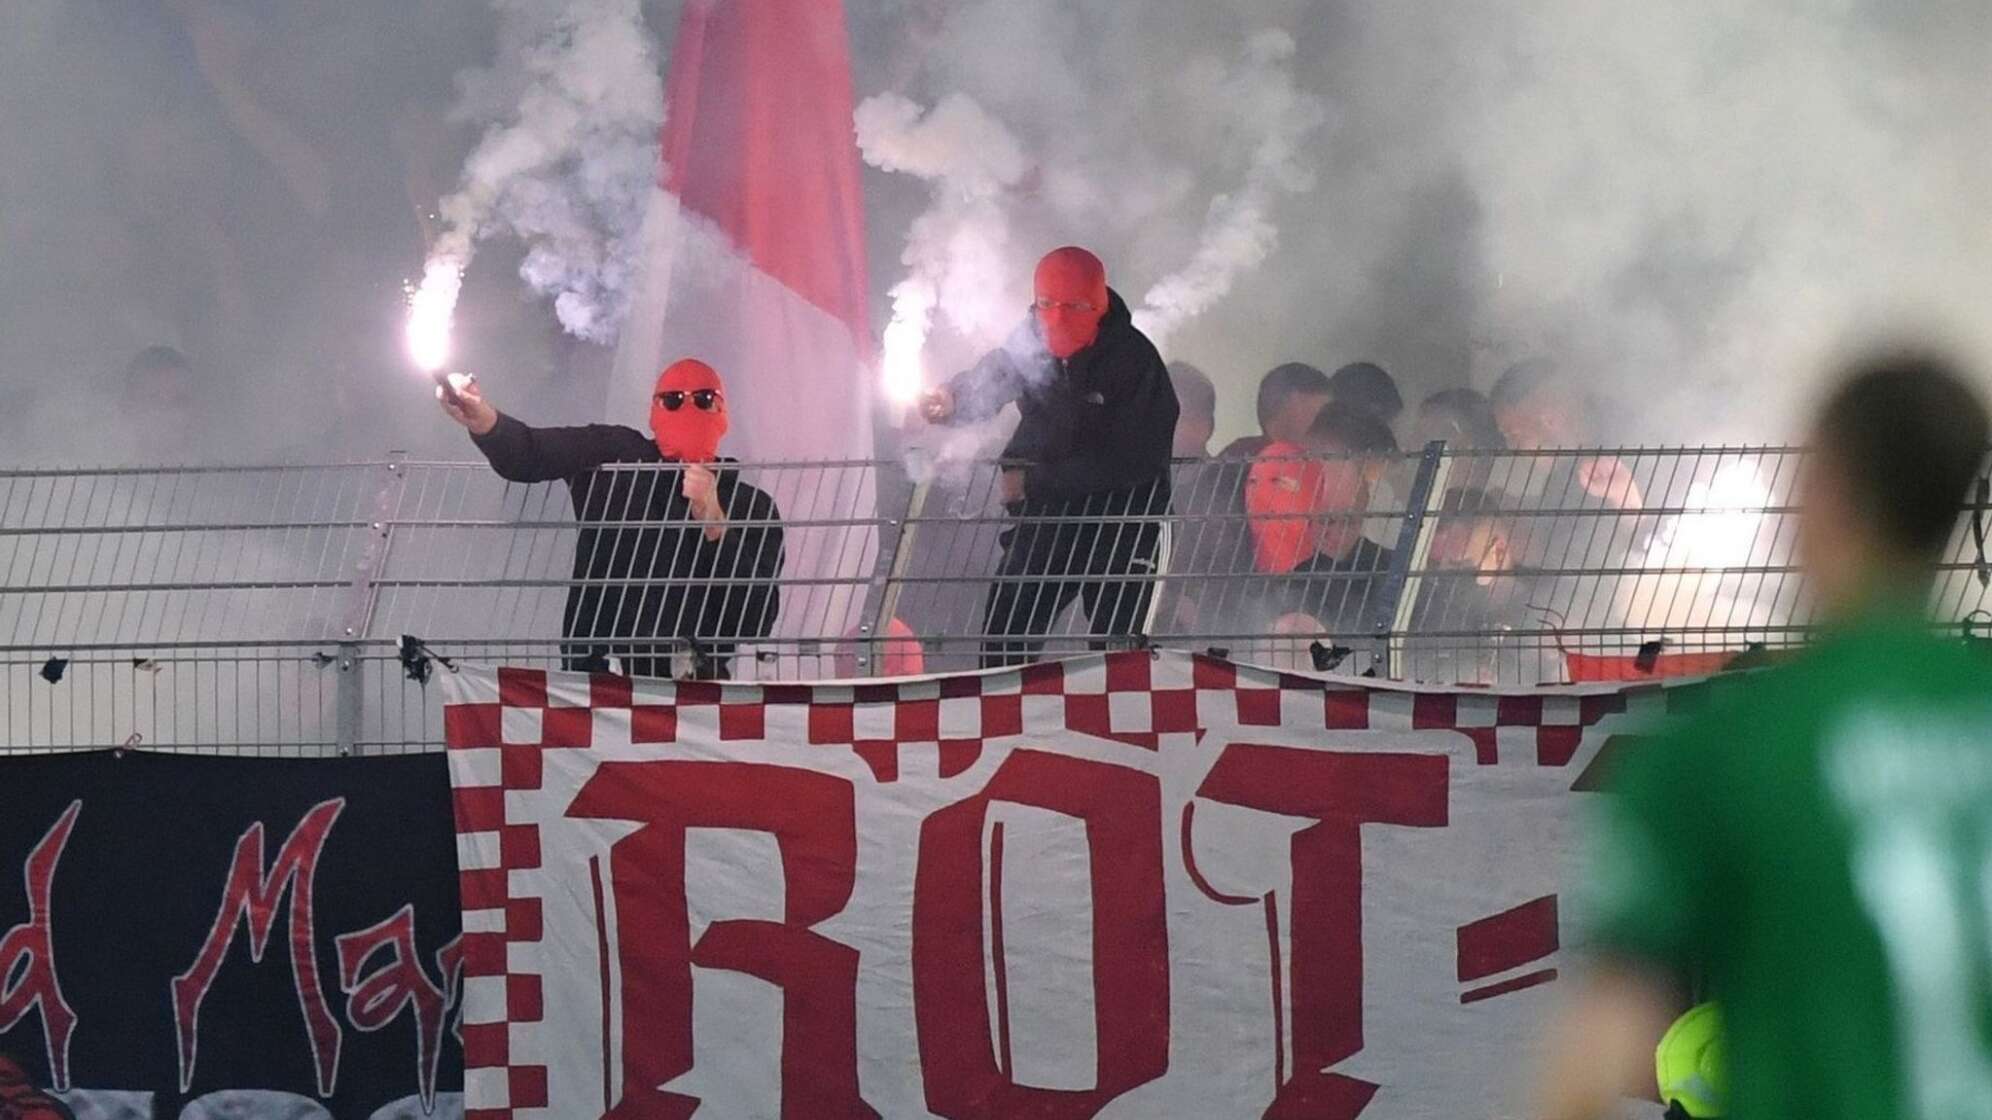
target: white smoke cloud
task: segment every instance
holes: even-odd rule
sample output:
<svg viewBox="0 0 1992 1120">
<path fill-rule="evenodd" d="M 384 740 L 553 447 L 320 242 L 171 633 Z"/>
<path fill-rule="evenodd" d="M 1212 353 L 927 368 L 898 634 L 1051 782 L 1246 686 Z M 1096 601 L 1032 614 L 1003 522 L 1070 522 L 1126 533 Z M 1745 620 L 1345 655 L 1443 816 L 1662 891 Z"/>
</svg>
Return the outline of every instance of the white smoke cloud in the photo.
<svg viewBox="0 0 1992 1120">
<path fill-rule="evenodd" d="M 1448 5 L 1078 0 L 944 0 L 912 6 L 925 22 L 907 33 L 894 86 L 921 105 L 963 96 L 1004 127 L 1025 155 L 1026 171 L 972 209 L 936 173 L 922 216 L 954 215 L 910 232 L 907 265 L 914 278 L 947 275 L 955 238 L 996 256 L 997 311 L 1019 307 L 1035 253 L 1068 241 L 1093 246 L 1171 355 L 1200 363 L 1219 381 L 1224 434 L 1249 431 L 1251 391 L 1260 373 L 1281 361 L 1380 361 L 1412 397 L 1463 383 L 1485 388 L 1514 359 L 1547 355 L 1584 374 L 1601 396 L 1604 439 L 1680 441 L 1789 438 L 1831 355 L 1864 331 L 1932 326 L 1979 358 L 1992 357 L 1992 322 L 1979 305 L 1992 284 L 1992 132 L 1974 123 L 1992 97 L 1992 73 L 1978 53 L 1992 37 L 1992 7 L 1963 0 L 1751 0 L 1720 8 L 1651 4 L 1635 11 L 1578 0 L 1470 0 Z M 901 320 L 931 315 L 930 365 L 947 349 L 941 331 L 963 297 L 909 280 Z M 905 0 L 871 0 L 882 26 L 909 24 Z M 991 345 L 1011 315 L 973 339 Z"/>
<path fill-rule="evenodd" d="M 1229 72 L 1206 64 L 1192 72 L 1212 102 L 1236 107 L 1239 119 L 1255 122 L 1258 133 L 1242 185 L 1212 200 L 1199 244 L 1189 262 L 1150 287 L 1136 316 L 1137 323 L 1162 347 L 1180 325 L 1209 309 L 1230 292 L 1239 274 L 1263 264 L 1279 244 L 1273 209 L 1277 198 L 1310 190 L 1315 180 L 1305 143 L 1327 116 L 1319 100 L 1298 88 L 1293 67 L 1296 46 L 1291 34 L 1269 29 L 1251 37 L 1242 66 Z"/>
<path fill-rule="evenodd" d="M 1219 382 L 1221 439 L 1250 430 L 1253 383 L 1279 361 L 1380 361 L 1411 396 L 1468 381 L 1484 388 L 1510 359 L 1547 354 L 1585 372 L 1608 399 L 1606 437 L 1633 441 L 1785 438 L 1837 341 L 1872 324 L 1933 324 L 1991 355 L 1992 132 L 1978 122 L 1992 99 L 1992 5 L 1972 0 L 1741 0 L 1725 5 L 1600 5 L 1588 0 L 1467 0 L 1441 5 L 1258 0 L 849 0 L 859 91 L 896 90 L 905 105 L 881 127 L 972 136 L 945 158 L 907 163 L 868 197 L 880 296 L 893 286 L 897 322 L 924 325 L 927 373 L 956 369 L 1022 317 L 1031 260 L 1046 247 L 1076 241 L 1096 247 L 1136 303 L 1216 240 L 1256 252 L 1268 242 L 1214 199 L 1249 197 L 1258 155 L 1280 134 L 1264 106 L 1285 79 L 1328 114 L 1295 148 L 1314 186 L 1268 197 L 1276 247 L 1231 277 L 1231 292 L 1169 331 L 1168 354 L 1198 362 Z M 243 35 L 245 84 L 332 168 L 332 209 L 314 219 L 254 151 L 187 60 L 188 30 L 172 4 L 128 7 L 24 0 L 0 43 L 0 100 L 47 110 L 0 115 L 0 237 L 10 266 L 0 272 L 0 419 L 13 454 L 92 460 L 134 453 L 101 423 L 40 423 L 37 414 L 115 415 L 119 369 L 146 345 L 178 346 L 213 384 L 220 441 L 176 439 L 158 457 L 258 456 L 337 446 L 370 453 L 452 435 L 379 399 L 401 390 L 379 285 L 400 275 L 419 231 L 409 201 L 436 195 L 433 167 L 484 134 L 442 222 L 441 254 L 467 256 L 480 237 L 495 237 L 583 330 L 612 331 L 631 254 L 634 205 L 651 185 L 662 90 L 636 0 L 429 0 L 417 5 L 206 5 Z M 516 357 L 521 392 L 559 365 L 535 315 L 514 302 L 491 246 L 466 283 L 465 361 Z M 452 104 L 467 129 L 411 128 L 408 143 L 383 144 L 402 107 Z M 298 385 L 333 386 L 345 434 L 328 436 L 323 411 L 295 409 Z M 1292 58 L 1256 71 L 1246 63 L 1256 34 L 1292 34 Z M 959 97 L 1009 137 L 1004 145 L 964 110 L 941 111 Z M 477 64 L 453 97 L 444 79 Z"/>
<path fill-rule="evenodd" d="M 500 234 L 518 237 L 528 246 L 519 274 L 535 292 L 552 299 L 557 318 L 570 333 L 590 341 L 612 343 L 627 311 L 638 260 L 643 213 L 659 172 L 658 137 L 663 115 L 663 90 L 652 38 L 643 21 L 641 0 L 492 0 L 500 18 L 500 51 L 492 67 L 460 75 L 462 98 L 454 119 L 485 126 L 485 134 L 465 164 L 460 190 L 440 203 L 443 231 L 431 251 L 431 261 L 466 266 L 478 241 Z"/>
<path fill-rule="evenodd" d="M 910 226 L 902 261 L 909 273 L 890 290 L 894 311 L 883 340 L 887 394 L 894 400 L 910 400 L 923 381 L 919 360 L 938 310 L 953 327 L 974 338 L 999 334 L 1015 320 L 1016 299 L 1005 298 L 1012 279 L 1009 228 L 1002 198 L 1031 168 L 1015 135 L 966 95 L 951 94 L 927 113 L 903 95 L 881 94 L 861 102 L 856 111 L 857 139 L 865 159 L 882 170 L 907 173 L 933 184 L 933 204 Z"/>
<path fill-rule="evenodd" d="M 1788 437 L 1832 354 L 1854 334 L 1886 325 L 1951 324 L 1947 331 L 1987 335 L 1979 294 L 1991 278 L 1992 224 L 1975 205 L 1992 185 L 1992 132 L 1957 128 L 1964 106 L 1992 95 L 1983 61 L 1956 66 L 1937 34 L 1992 31 L 1984 10 L 1939 3 L 1896 5 L 1765 0 L 1713 10 L 1660 5 L 1613 11 L 1576 0 L 1518 6 L 1479 1 L 1448 11 L 1459 23 L 1446 60 L 1458 67 L 1437 136 L 1461 157 L 1481 209 L 1481 246 L 1501 282 L 1477 310 L 1484 333 L 1539 337 L 1592 379 L 1605 401 L 1607 427 L 1648 439 Z M 1423 24 L 1379 7 L 1373 32 L 1391 42 L 1414 35 Z"/>
<path fill-rule="evenodd" d="M 930 204 L 908 226 L 902 261 L 908 272 L 892 289 L 893 317 L 885 341 L 887 391 L 903 399 L 919 376 L 919 354 L 936 325 L 977 347 L 995 343 L 1020 320 L 1031 263 L 1047 248 L 1072 241 L 1101 251 L 1119 289 L 1133 281 L 1147 293 L 1137 317 L 1158 340 L 1220 303 L 1240 276 L 1265 263 L 1279 242 L 1277 204 L 1314 181 L 1308 139 L 1326 118 L 1324 106 L 1296 82 L 1293 35 L 1265 24 L 1265 4 L 1203 14 L 1213 34 L 1193 35 L 1187 25 L 1118 5 L 1063 6 L 1027 0 L 979 0 L 948 7 L 945 28 L 928 59 L 928 84 L 940 92 L 930 111 L 897 91 L 873 96 L 858 109 L 858 142 L 867 161 L 882 170 L 910 174 L 931 184 Z"/>
</svg>

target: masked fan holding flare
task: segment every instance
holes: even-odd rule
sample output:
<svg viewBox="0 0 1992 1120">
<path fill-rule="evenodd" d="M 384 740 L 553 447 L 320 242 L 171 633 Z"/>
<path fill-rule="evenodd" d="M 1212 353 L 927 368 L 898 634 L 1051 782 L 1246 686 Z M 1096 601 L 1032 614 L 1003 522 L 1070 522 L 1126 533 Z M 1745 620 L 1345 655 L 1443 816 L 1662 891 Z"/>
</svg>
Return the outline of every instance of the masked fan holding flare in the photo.
<svg viewBox="0 0 1992 1120">
<path fill-rule="evenodd" d="M 1169 509 L 1171 453 L 1179 407 L 1167 369 L 1152 342 L 1135 327 L 1125 301 L 1108 287 L 1105 265 L 1086 249 L 1067 246 L 1045 256 L 1036 268 L 1031 315 L 1003 346 L 922 399 L 922 411 L 929 423 L 950 424 L 983 421 L 1014 401 L 1021 419 L 1005 451 L 999 494 L 1014 523 L 1003 535 L 1003 558 L 985 608 L 983 663 L 987 666 L 1015 665 L 1034 659 L 1061 612 L 1077 597 L 1085 610 L 1096 645 L 1141 633 L 1155 588 L 1161 523 Z"/>
<path fill-rule="evenodd" d="M 703 362 L 685 358 L 662 371 L 652 397 L 650 436 L 623 425 L 534 428 L 495 409 L 471 381 L 440 397 L 444 412 L 464 427 L 500 477 L 519 483 L 564 480 L 579 524 L 570 589 L 563 618 L 564 662 L 568 669 L 606 669 L 615 657 L 628 675 L 727 679 L 735 646 L 768 635 L 779 611 L 778 579 L 784 562 L 783 533 L 773 498 L 744 481 L 717 449 L 729 426 L 726 399 L 719 373 Z"/>
</svg>

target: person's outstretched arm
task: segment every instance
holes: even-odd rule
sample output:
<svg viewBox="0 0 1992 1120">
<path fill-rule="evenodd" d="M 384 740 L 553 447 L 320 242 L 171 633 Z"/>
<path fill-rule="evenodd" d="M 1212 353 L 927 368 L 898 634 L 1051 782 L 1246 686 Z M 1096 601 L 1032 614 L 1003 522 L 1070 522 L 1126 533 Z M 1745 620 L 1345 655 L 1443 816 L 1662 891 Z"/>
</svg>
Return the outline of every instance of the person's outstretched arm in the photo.
<svg viewBox="0 0 1992 1120">
<path fill-rule="evenodd" d="M 1021 393 L 1023 380 L 1016 357 L 1030 345 L 1030 337 L 1021 329 L 1000 347 L 984 355 L 974 366 L 951 377 L 945 385 L 929 391 L 921 400 L 921 413 L 928 422 L 943 425 L 979 423 L 992 417 Z"/>
<path fill-rule="evenodd" d="M 1593 963 L 1550 1026 L 1533 1118 L 1544 1120 L 1603 1120 L 1613 1114 L 1620 1099 L 1656 1099 L 1654 1050 L 1685 1003 L 1679 981 L 1703 966 L 1724 940 L 1718 920 L 1735 885 L 1727 876 L 1739 846 L 1729 842 L 1721 792 L 1736 787 L 1725 762 L 1736 757 L 1733 743 L 1752 741 L 1733 711 L 1711 709 L 1691 723 L 1641 741 L 1613 766 L 1609 792 L 1597 804 L 1584 843 L 1583 873 L 1570 898 L 1582 929 L 1580 943 Z M 1696 799 L 1698 812 L 1682 811 L 1685 798 Z"/>
<path fill-rule="evenodd" d="M 501 477 L 513 482 L 530 483 L 565 479 L 623 458 L 633 440 L 644 442 L 640 433 L 619 425 L 535 428 L 500 412 L 484 398 L 474 379 L 440 398 L 442 410 L 470 433 L 473 441 Z"/>
</svg>

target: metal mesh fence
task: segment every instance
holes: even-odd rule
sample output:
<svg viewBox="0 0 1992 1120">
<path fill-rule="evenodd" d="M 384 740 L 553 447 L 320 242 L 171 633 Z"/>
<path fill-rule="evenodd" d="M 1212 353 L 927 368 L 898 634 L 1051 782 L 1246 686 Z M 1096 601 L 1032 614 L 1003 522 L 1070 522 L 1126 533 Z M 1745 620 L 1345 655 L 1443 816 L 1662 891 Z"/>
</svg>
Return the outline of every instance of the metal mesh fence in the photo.
<svg viewBox="0 0 1992 1120">
<path fill-rule="evenodd" d="M 506 483 L 485 464 L 390 461 L 326 466 L 0 472 L 0 751 L 125 745 L 280 755 L 429 749 L 441 741 L 440 700 L 420 676 L 456 659 L 760 680 L 802 680 L 945 671 L 1138 643 L 1222 651 L 1241 661 L 1451 684 L 1505 686 L 1702 672 L 1803 641 L 1811 610 L 1794 574 L 1792 484 L 1802 456 L 1792 448 L 1601 449 L 1489 453 L 1433 447 L 1395 458 L 1179 462 L 1167 503 L 1144 493 L 1060 504 L 1006 503 L 1001 463 L 772 463 L 723 472 L 724 525 L 684 514 L 678 467 L 610 467 L 582 485 Z M 1938 576 L 1938 616 L 1965 623 L 1987 607 L 1980 488 Z M 404 661 L 402 635 L 421 640 Z"/>
</svg>

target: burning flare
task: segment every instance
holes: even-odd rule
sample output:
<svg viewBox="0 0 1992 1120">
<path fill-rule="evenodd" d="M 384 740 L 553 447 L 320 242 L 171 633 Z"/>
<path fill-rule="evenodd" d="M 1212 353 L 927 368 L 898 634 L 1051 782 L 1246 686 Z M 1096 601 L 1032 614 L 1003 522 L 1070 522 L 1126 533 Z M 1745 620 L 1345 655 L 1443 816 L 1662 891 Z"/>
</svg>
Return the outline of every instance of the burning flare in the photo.
<svg viewBox="0 0 1992 1120">
<path fill-rule="evenodd" d="M 1765 510 L 1773 498 L 1754 463 L 1739 461 L 1720 465 L 1706 482 L 1696 482 L 1689 487 L 1683 507 L 1686 512 L 1655 543 L 1678 564 L 1699 567 L 1739 567 L 1767 561 L 1760 553 L 1772 543 L 1765 540 L 1760 548 Z"/>
<path fill-rule="evenodd" d="M 416 366 L 427 373 L 433 374 L 441 370 L 450 358 L 450 340 L 454 309 L 460 292 L 463 273 L 462 263 L 456 259 L 445 257 L 429 260 L 420 285 L 408 293 L 409 314 L 406 329 L 409 354 Z"/>
<path fill-rule="evenodd" d="M 1662 495 L 1670 505 L 1678 500 L 1680 512 L 1663 523 L 1644 550 L 1642 574 L 1620 583 L 1616 594 L 1625 624 L 1656 635 L 1664 631 L 1713 626 L 1744 628 L 1781 624 L 1790 617 L 1794 588 L 1780 573 L 1762 570 L 1787 562 L 1788 544 L 1779 518 L 1766 515 L 1777 499 L 1754 460 L 1724 462 L 1705 479 L 1694 481 L 1681 499 Z"/>
<path fill-rule="evenodd" d="M 895 405 L 910 405 L 918 398 L 924 386 L 922 354 L 925 345 L 931 302 L 909 314 L 904 300 L 899 300 L 892 320 L 884 331 L 882 351 L 882 388 L 888 400 Z"/>
</svg>

